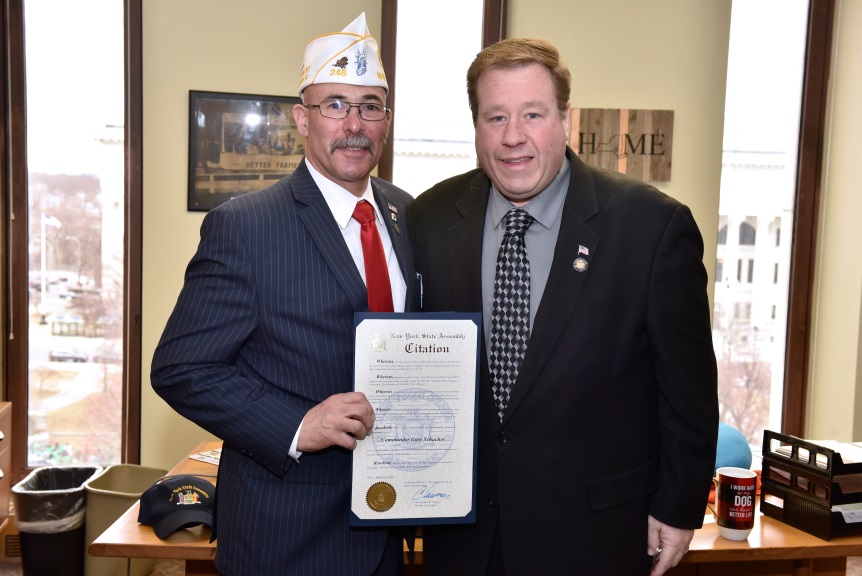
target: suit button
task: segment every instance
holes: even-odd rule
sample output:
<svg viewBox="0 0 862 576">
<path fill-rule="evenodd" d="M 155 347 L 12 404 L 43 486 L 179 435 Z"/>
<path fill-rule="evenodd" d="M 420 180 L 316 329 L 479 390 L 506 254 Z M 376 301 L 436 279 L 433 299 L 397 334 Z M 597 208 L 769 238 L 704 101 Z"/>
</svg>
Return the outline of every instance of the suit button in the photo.
<svg viewBox="0 0 862 576">
<path fill-rule="evenodd" d="M 490 507 L 495 508 L 497 505 L 497 499 L 494 497 L 489 497 L 488 499 L 488 503 Z"/>
<path fill-rule="evenodd" d="M 507 443 L 509 439 L 509 435 L 504 432 L 502 432 L 498 434 L 498 441 L 503 444 Z"/>
</svg>

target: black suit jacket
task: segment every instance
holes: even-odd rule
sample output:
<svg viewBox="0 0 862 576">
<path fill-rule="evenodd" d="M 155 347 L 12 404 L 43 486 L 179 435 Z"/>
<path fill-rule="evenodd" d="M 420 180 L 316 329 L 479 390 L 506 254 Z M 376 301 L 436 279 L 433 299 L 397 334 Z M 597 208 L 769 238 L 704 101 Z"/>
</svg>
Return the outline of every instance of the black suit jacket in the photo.
<svg viewBox="0 0 862 576">
<path fill-rule="evenodd" d="M 472 526 L 426 528 L 425 552 L 430 575 L 483 575 L 498 523 L 507 575 L 569 574 L 629 576 L 648 573 L 647 514 L 680 529 L 701 526 L 714 465 L 718 422 L 716 365 L 712 345 L 702 239 L 688 208 L 647 184 L 585 165 L 568 149 L 571 177 L 550 273 L 531 333 L 528 348 L 502 424 L 495 413 L 486 358 L 481 362 L 477 489 L 477 523 Z M 417 269 L 422 275 L 424 290 L 423 310 L 481 312 L 482 239 L 490 182 L 480 169 L 443 181 L 417 198 L 408 211 Z M 587 262 L 582 272 L 574 264 L 579 257 Z"/>
<path fill-rule="evenodd" d="M 368 575 L 379 565 L 388 531 L 348 528 L 351 453 L 338 448 L 303 455 L 297 464 L 287 454 L 304 413 L 333 394 L 353 390 L 354 312 L 367 311 L 367 290 L 325 200 L 302 161 L 295 173 L 265 190 L 240 196 L 209 212 L 202 223 L 200 244 L 186 271 L 185 284 L 154 355 L 151 379 L 154 388 L 175 410 L 224 440 L 217 487 L 214 535 L 218 537 L 216 564 L 221 573 L 232 575 Z M 406 311 L 418 310 L 418 289 L 405 215 L 412 196 L 382 180 L 371 179 L 375 199 L 382 212 L 407 285 Z"/>
</svg>

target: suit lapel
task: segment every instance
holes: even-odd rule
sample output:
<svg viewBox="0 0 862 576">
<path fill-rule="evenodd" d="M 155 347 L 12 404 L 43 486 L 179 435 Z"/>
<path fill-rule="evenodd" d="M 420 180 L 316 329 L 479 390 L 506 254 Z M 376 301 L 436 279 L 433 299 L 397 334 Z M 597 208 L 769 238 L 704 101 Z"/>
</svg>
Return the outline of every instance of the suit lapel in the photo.
<svg viewBox="0 0 862 576">
<path fill-rule="evenodd" d="M 300 205 L 297 211 L 309 234 L 345 293 L 354 309 L 358 311 L 367 310 L 367 290 L 339 229 L 326 202 L 303 161 L 302 161 L 290 179 L 289 184 L 293 196 Z"/>
<path fill-rule="evenodd" d="M 491 183 L 480 170 L 468 186 L 465 192 L 456 203 L 456 207 L 463 217 L 448 229 L 448 254 L 452 264 L 450 270 L 467 271 L 462 275 L 453 275 L 449 280 L 452 284 L 452 290 L 456 310 L 482 311 L 482 284 L 481 279 L 482 245 L 485 217 Z"/>
<path fill-rule="evenodd" d="M 457 275 L 453 273 L 449 280 L 453 297 L 453 309 L 461 311 L 479 311 L 482 315 L 484 311 L 482 300 L 482 259 L 484 227 L 490 191 L 490 181 L 483 172 L 478 171 L 454 206 L 463 216 L 448 229 L 448 257 L 451 263 L 447 270 L 460 272 Z M 480 357 L 479 400 L 484 406 L 480 413 L 494 414 L 492 421 L 495 428 L 499 428 L 500 422 L 496 415 L 496 410 L 491 392 L 491 387 L 485 343 L 484 333 L 480 341 Z M 479 328 L 484 332 L 484 321 Z"/>
<path fill-rule="evenodd" d="M 379 185 L 372 180 L 372 188 L 376 202 L 383 216 L 384 222 L 392 243 L 406 286 L 405 311 L 415 311 L 419 309 L 418 294 L 419 289 L 415 271 L 415 265 L 413 259 L 412 250 L 402 229 L 406 220 L 405 206 L 401 205 L 401 210 L 399 211 L 398 203 L 391 196 L 384 186 Z"/>
<path fill-rule="evenodd" d="M 526 395 L 552 354 L 563 330 L 570 321 L 581 289 L 589 273 L 589 263 L 596 253 L 600 237 L 586 222 L 599 212 L 594 181 L 587 166 L 569 149 L 567 153 L 571 166 L 570 182 L 563 210 L 560 229 L 556 244 L 549 278 L 532 329 L 527 350 L 503 420 L 508 419 Z M 586 269 L 579 270 L 586 263 Z"/>
</svg>

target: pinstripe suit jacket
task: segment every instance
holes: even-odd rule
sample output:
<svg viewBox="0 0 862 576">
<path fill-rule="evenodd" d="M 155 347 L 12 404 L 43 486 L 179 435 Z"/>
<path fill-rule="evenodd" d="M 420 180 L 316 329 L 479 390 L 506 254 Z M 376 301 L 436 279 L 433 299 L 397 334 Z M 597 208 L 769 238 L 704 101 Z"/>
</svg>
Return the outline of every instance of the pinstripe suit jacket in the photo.
<svg viewBox="0 0 862 576">
<path fill-rule="evenodd" d="M 348 528 L 350 452 L 339 448 L 306 454 L 296 464 L 287 453 L 305 412 L 331 395 L 352 390 L 354 312 L 367 310 L 367 290 L 328 207 L 303 161 L 293 175 L 262 191 L 241 196 L 209 212 L 203 221 L 199 246 L 187 269 L 183 288 L 154 355 L 151 378 L 155 391 L 180 413 L 225 441 L 219 473 L 213 536 L 218 538 L 216 565 L 223 574 L 368 576 L 378 565 L 388 536 L 386 530 L 357 530 Z M 395 212 L 398 228 L 388 216 L 386 223 L 407 286 L 406 311 L 418 309 L 418 289 L 405 215 L 412 197 L 389 183 L 372 178 L 375 199 L 384 213 Z"/>
</svg>

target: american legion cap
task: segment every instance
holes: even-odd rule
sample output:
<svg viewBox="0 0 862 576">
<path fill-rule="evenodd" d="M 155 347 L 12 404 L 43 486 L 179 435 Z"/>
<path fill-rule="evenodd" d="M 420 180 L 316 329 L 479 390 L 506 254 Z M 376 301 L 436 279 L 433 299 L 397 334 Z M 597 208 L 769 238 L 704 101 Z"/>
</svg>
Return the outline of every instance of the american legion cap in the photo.
<svg viewBox="0 0 862 576">
<path fill-rule="evenodd" d="M 382 87 L 388 94 L 388 86 L 377 41 L 369 32 L 364 11 L 342 31 L 325 34 L 313 38 L 306 46 L 300 71 L 299 94 L 310 84 L 335 83 L 374 87 Z"/>
<path fill-rule="evenodd" d="M 215 497 L 215 486 L 208 481 L 195 475 L 179 475 L 165 478 L 155 482 L 141 495 L 138 522 L 147 525 L 153 526 L 155 534 L 160 538 L 164 539 L 180 529 L 201 525 L 211 528 Z"/>
</svg>

